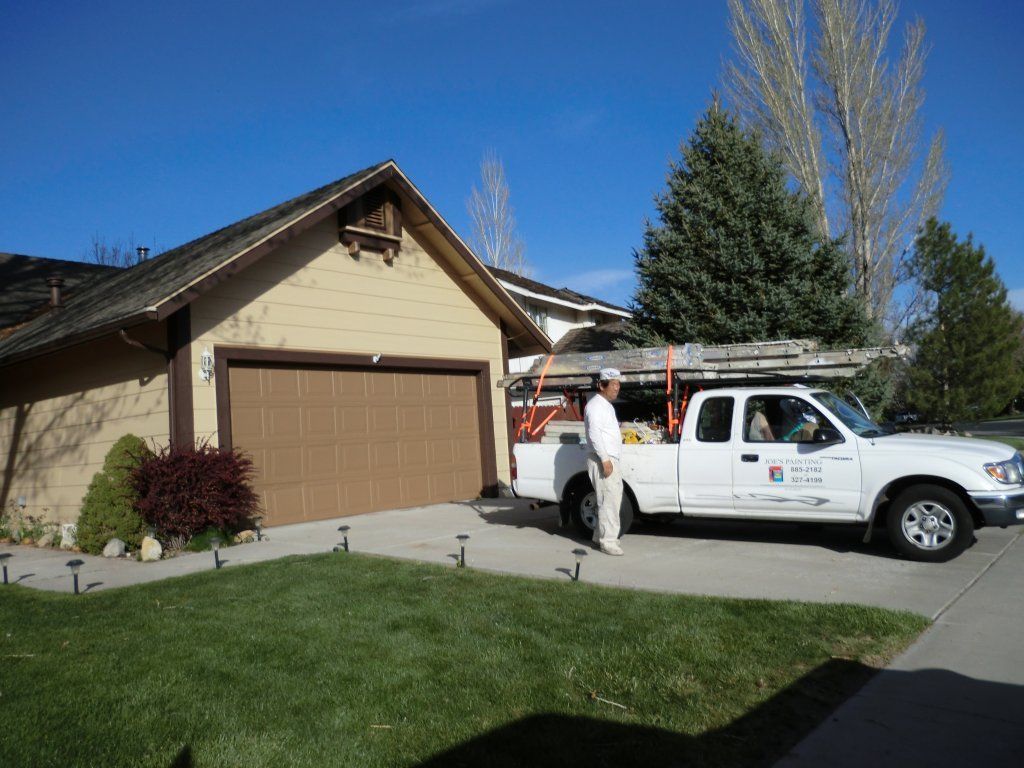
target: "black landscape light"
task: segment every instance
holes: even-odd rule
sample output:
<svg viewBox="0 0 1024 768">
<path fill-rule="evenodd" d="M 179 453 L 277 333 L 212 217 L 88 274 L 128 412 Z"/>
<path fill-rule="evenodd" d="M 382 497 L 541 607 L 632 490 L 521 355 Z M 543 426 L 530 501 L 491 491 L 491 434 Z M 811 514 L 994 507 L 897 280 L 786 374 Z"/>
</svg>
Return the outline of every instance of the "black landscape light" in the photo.
<svg viewBox="0 0 1024 768">
<path fill-rule="evenodd" d="M 8 585 L 8 574 L 7 563 L 8 559 L 12 557 L 12 553 L 0 553 L 0 565 L 2 565 L 3 577 L 3 584 Z"/>
<path fill-rule="evenodd" d="M 588 554 L 587 551 L 581 548 L 573 549 L 576 565 L 573 580 L 578 582 L 579 580 L 582 558 Z"/>
<path fill-rule="evenodd" d="M 210 544 L 214 554 L 215 566 L 216 570 L 221 568 L 221 562 L 219 556 L 219 550 L 221 542 L 220 538 L 214 535 L 210 540 Z"/>
<path fill-rule="evenodd" d="M 458 563 L 458 567 L 466 567 L 466 560 L 465 553 L 466 541 L 470 539 L 469 533 L 461 533 L 456 536 L 456 538 L 460 543 L 460 558 Z"/>
<path fill-rule="evenodd" d="M 254 526 L 256 533 L 257 541 L 262 541 L 262 530 L 263 520 L 262 516 L 256 516 L 254 519 Z"/>
<path fill-rule="evenodd" d="M 343 525 L 338 528 L 338 531 L 343 535 L 343 541 L 341 546 L 346 553 L 349 552 L 348 531 L 350 530 L 350 526 L 346 525 Z M 339 547 L 335 547 L 335 551 L 339 551 Z"/>
<path fill-rule="evenodd" d="M 65 564 L 71 569 L 73 577 L 73 584 L 74 594 L 79 595 L 79 580 L 78 576 L 81 566 L 85 563 L 80 559 L 74 559 Z"/>
</svg>

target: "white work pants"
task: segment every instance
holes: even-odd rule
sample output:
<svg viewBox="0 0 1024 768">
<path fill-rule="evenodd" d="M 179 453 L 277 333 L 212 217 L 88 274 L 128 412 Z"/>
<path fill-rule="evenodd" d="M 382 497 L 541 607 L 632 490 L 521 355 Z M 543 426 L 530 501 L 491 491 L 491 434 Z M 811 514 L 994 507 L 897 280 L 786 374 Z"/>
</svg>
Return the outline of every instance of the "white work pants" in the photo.
<svg viewBox="0 0 1024 768">
<path fill-rule="evenodd" d="M 598 524 L 593 537 L 594 542 L 600 545 L 618 544 L 620 528 L 620 512 L 623 490 L 623 482 L 618 459 L 612 459 L 613 471 L 608 477 L 603 477 L 602 462 L 595 456 L 588 456 L 588 475 L 596 492 L 598 511 Z"/>
</svg>

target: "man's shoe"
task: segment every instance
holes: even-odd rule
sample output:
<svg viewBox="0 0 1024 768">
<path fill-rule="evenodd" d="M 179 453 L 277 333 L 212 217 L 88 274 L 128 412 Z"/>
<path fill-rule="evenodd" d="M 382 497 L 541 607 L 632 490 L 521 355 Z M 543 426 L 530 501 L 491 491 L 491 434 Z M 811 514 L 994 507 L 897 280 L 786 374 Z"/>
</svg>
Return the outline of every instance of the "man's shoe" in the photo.
<svg viewBox="0 0 1024 768">
<path fill-rule="evenodd" d="M 602 544 L 600 548 L 603 553 L 613 556 L 621 556 L 625 554 L 618 544 L 612 543 L 610 544 Z"/>
</svg>

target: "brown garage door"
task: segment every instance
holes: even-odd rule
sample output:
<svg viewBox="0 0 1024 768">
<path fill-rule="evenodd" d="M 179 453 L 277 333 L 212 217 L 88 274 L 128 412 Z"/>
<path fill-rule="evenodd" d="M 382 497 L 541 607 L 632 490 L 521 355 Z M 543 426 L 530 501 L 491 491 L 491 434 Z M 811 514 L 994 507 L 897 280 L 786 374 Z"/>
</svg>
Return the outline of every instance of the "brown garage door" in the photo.
<svg viewBox="0 0 1024 768">
<path fill-rule="evenodd" d="M 251 454 L 257 469 L 256 487 L 265 505 L 267 526 L 477 497 L 482 489 L 481 447 L 475 375 L 453 373 L 389 372 L 361 370 L 234 364 L 229 368 L 230 412 L 233 444 Z"/>
</svg>

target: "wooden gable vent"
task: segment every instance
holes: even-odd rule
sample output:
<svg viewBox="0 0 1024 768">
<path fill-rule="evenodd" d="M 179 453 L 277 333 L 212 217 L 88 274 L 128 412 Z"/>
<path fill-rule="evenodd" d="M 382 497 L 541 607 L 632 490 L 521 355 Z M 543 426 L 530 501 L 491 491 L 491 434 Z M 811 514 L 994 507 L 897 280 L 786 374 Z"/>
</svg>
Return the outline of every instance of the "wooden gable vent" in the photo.
<svg viewBox="0 0 1024 768">
<path fill-rule="evenodd" d="M 351 203 L 339 212 L 339 240 L 346 245 L 351 255 L 358 256 L 362 249 L 380 252 L 387 263 L 391 263 L 400 250 L 402 231 L 400 199 L 397 194 L 382 184 Z"/>
</svg>

